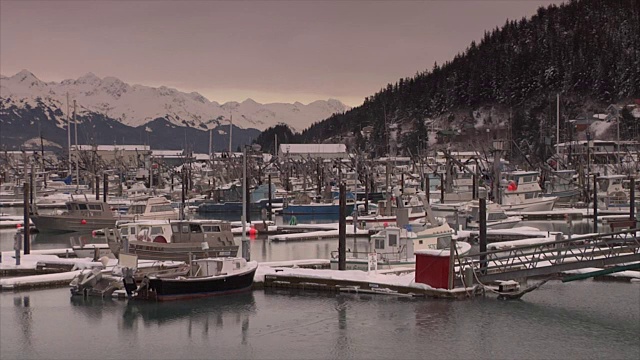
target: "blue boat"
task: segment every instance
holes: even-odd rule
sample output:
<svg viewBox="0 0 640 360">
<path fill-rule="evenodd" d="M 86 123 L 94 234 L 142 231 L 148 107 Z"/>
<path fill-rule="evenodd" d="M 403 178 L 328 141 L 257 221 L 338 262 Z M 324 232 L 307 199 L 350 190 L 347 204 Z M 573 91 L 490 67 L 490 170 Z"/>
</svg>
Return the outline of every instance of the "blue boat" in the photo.
<svg viewBox="0 0 640 360">
<path fill-rule="evenodd" d="M 234 185 L 227 188 L 215 190 L 212 195 L 213 200 L 206 200 L 198 206 L 197 212 L 204 213 L 229 214 L 227 213 L 241 214 L 243 206 L 242 201 L 242 187 Z M 264 209 L 269 210 L 268 191 L 268 185 L 260 185 L 252 191 L 250 195 L 249 211 L 259 213 Z M 275 198 L 275 187 L 272 187 L 272 206 L 276 207 L 284 202 L 282 198 Z"/>
</svg>

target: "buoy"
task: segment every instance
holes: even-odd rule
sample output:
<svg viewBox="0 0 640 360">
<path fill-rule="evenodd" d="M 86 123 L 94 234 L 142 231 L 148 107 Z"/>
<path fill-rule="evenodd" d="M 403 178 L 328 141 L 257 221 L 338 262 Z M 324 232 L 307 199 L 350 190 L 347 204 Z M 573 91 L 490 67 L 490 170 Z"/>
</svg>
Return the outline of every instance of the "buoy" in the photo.
<svg viewBox="0 0 640 360">
<path fill-rule="evenodd" d="M 81 222 L 82 225 L 84 225 L 88 222 L 84 219 L 82 219 Z"/>
<path fill-rule="evenodd" d="M 92 237 L 96 237 L 96 230 L 93 230 L 92 233 Z"/>
<path fill-rule="evenodd" d="M 253 237 L 255 237 L 256 236 L 258 231 L 257 231 L 253 225 L 252 225 L 250 229 L 249 230 L 249 235 Z"/>
<path fill-rule="evenodd" d="M 384 228 L 388 227 L 389 223 L 388 225 L 388 222 L 384 222 L 383 225 Z"/>
<path fill-rule="evenodd" d="M 18 228 L 18 229 L 22 227 L 22 224 L 18 223 L 17 225 L 16 223 L 16 228 Z"/>
</svg>

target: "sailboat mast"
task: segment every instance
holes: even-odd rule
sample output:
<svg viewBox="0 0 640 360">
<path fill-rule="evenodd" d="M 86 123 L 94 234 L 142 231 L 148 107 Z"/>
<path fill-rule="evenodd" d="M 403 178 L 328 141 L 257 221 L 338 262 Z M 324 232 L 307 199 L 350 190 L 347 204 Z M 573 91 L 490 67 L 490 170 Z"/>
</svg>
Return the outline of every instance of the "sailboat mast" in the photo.
<svg viewBox="0 0 640 360">
<path fill-rule="evenodd" d="M 66 95 L 67 101 L 67 126 L 68 146 L 68 157 L 69 171 L 69 175 L 71 175 L 72 169 L 71 148 L 71 136 L 70 115 L 69 98 L 69 94 L 68 91 Z"/>
<path fill-rule="evenodd" d="M 76 100 L 74 100 L 73 103 L 73 117 L 75 132 L 75 139 L 76 159 L 75 158 L 76 166 L 76 185 L 77 185 L 76 189 L 80 188 L 79 187 L 79 164 L 78 160 L 79 156 L 78 135 L 77 129 L 76 108 Z"/>
<path fill-rule="evenodd" d="M 557 157 L 556 161 L 559 161 L 559 154 L 560 134 L 560 95 L 558 92 L 557 97 L 557 111 L 556 116 L 557 116 L 556 137 L 556 157 Z"/>
</svg>

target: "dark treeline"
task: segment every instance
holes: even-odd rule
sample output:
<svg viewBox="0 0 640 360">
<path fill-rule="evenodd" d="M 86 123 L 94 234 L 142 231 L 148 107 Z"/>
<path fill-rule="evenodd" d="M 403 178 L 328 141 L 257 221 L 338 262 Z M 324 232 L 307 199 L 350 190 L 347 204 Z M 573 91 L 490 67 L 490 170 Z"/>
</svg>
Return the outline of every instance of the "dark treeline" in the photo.
<svg viewBox="0 0 640 360">
<path fill-rule="evenodd" d="M 547 135 L 555 134 L 555 93 L 561 93 L 563 116 L 576 116 L 587 104 L 603 106 L 637 97 L 640 93 L 640 2 L 636 0 L 584 0 L 540 9 L 532 18 L 506 22 L 505 26 L 486 32 L 479 44 L 473 43 L 461 54 L 448 62 L 386 86 L 373 96 L 366 98 L 362 105 L 343 114 L 337 114 L 313 125 L 294 138 L 291 142 L 318 143 L 339 135 L 354 134 L 366 126 L 371 126 L 373 141 L 361 142 L 356 135 L 356 143 L 369 146 L 371 151 L 382 155 L 386 150 L 385 141 L 386 127 L 390 123 L 411 124 L 415 131 L 401 138 L 402 146 L 410 150 L 418 145 L 419 138 L 424 131 L 424 119 L 443 118 L 453 122 L 456 115 L 484 106 L 495 106 L 507 109 L 512 123 L 511 135 L 515 142 L 527 143 L 532 151 L 539 151 Z M 272 129 L 263 138 L 272 142 L 274 132 L 285 133 L 283 129 Z M 565 138 L 568 131 L 562 129 Z"/>
</svg>

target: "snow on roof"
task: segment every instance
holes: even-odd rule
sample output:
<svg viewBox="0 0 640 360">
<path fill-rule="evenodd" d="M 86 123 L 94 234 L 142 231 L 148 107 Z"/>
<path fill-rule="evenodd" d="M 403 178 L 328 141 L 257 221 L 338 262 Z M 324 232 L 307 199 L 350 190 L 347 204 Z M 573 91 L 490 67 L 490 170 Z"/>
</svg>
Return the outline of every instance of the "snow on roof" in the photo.
<svg viewBox="0 0 640 360">
<path fill-rule="evenodd" d="M 77 149 L 81 151 L 93 151 L 94 149 L 97 151 L 150 151 L 150 145 L 95 145 L 97 146 L 91 145 L 71 145 L 72 150 Z"/>
<path fill-rule="evenodd" d="M 346 153 L 346 144 L 280 144 L 279 149 L 280 153 L 301 154 L 316 154 L 339 153 Z"/>
</svg>

